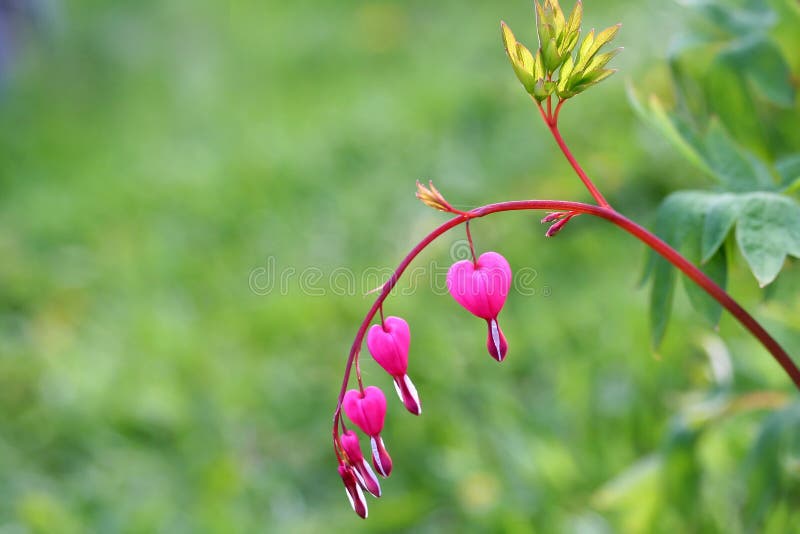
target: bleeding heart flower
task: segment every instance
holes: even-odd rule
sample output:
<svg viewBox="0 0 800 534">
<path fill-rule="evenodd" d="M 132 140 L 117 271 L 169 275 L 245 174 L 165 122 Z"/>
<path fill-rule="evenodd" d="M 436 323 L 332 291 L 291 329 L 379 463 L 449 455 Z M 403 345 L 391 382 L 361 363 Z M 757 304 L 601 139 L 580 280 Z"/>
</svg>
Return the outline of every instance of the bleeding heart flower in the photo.
<svg viewBox="0 0 800 534">
<path fill-rule="evenodd" d="M 406 321 L 398 317 L 390 316 L 385 319 L 382 325 L 373 325 L 370 329 L 367 336 L 367 346 L 373 357 L 382 368 L 393 377 L 395 388 L 401 400 L 409 412 L 415 415 L 421 414 L 421 406 L 416 388 L 407 374 L 409 348 L 410 344 L 410 330 Z"/>
<path fill-rule="evenodd" d="M 378 473 L 387 478 L 391 472 L 392 466 L 391 458 L 386 450 L 380 434 L 383 428 L 386 409 L 386 400 L 382 391 L 374 386 L 369 386 L 362 392 L 355 389 L 348 390 L 345 394 L 342 405 L 345 412 L 352 422 L 371 438 L 372 457 L 373 463 Z"/>
<path fill-rule="evenodd" d="M 450 293 L 459 304 L 473 314 L 486 320 L 488 325 L 487 348 L 492 357 L 501 362 L 505 358 L 507 351 L 507 342 L 497 322 L 497 317 L 502 309 L 509 291 L 512 277 L 510 266 L 503 256 L 495 252 L 485 252 L 474 262 L 464 259 L 452 265 L 447 274 L 447 286 Z"/>
<path fill-rule="evenodd" d="M 352 467 L 360 485 L 377 498 L 381 496 L 381 488 L 378 480 L 372 469 L 364 458 L 361 449 L 358 436 L 353 430 L 347 430 L 339 438 L 340 444 L 347 458 L 347 463 Z"/>
<path fill-rule="evenodd" d="M 349 466 L 339 464 L 338 471 L 343 481 L 349 501 L 354 511 L 362 518 L 366 519 L 368 515 L 368 509 L 365 497 L 360 487 L 357 482 L 354 470 Z"/>
</svg>

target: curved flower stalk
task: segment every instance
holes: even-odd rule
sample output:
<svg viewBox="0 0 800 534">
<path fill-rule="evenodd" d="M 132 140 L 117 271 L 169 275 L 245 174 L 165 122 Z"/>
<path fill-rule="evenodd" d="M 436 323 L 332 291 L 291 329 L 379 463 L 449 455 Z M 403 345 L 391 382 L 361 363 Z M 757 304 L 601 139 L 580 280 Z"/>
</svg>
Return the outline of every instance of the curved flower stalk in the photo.
<svg viewBox="0 0 800 534">
<path fill-rule="evenodd" d="M 436 239 L 464 223 L 473 258 L 455 263 L 448 272 L 447 287 L 454 299 L 469 312 L 488 322 L 487 349 L 494 359 L 503 362 L 509 347 L 498 323 L 498 317 L 507 299 L 511 277 L 511 267 L 498 252 L 487 252 L 477 257 L 469 228 L 470 221 L 503 212 L 537 210 L 549 212 L 541 221 L 549 226 L 546 236 L 556 236 L 576 215 L 585 214 L 606 220 L 638 239 L 676 267 L 720 304 L 760 341 L 800 390 L 800 370 L 779 343 L 721 287 L 666 242 L 613 209 L 572 155 L 558 129 L 558 118 L 565 101 L 614 73 L 604 66 L 620 50 L 598 53 L 617 33 L 619 24 L 597 33 L 590 31 L 574 56 L 573 52 L 579 40 L 582 6 L 579 0 L 569 18 L 565 18 L 557 0 L 536 1 L 538 35 L 540 46 L 535 55 L 518 42 L 506 24 L 501 25 L 503 40 L 514 71 L 538 107 L 545 122 L 560 149 L 597 204 L 557 200 L 520 200 L 495 203 L 464 212 L 454 208 L 430 182 L 427 187 L 417 182 L 417 198 L 428 206 L 454 216 L 421 240 L 401 262 L 380 292 L 358 329 L 347 359 L 341 388 L 333 418 L 332 438 L 340 475 L 354 511 L 362 518 L 367 517 L 367 507 L 362 488 L 378 498 L 382 493 L 376 477 L 362 456 L 357 435 L 346 427 L 342 412 L 371 440 L 373 465 L 378 473 L 387 478 L 392 470 L 392 463 L 381 437 L 386 413 L 386 398 L 377 386 L 364 387 L 359 366 L 361 348 L 366 336 L 370 353 L 393 380 L 401 401 L 409 412 L 419 416 L 421 408 L 417 391 L 407 376 L 410 342 L 410 329 L 406 321 L 398 317 L 382 318 L 385 301 L 401 276 L 417 256 Z M 356 372 L 358 388 L 347 390 L 353 368 Z M 380 312 L 380 324 L 369 326 Z"/>
</svg>

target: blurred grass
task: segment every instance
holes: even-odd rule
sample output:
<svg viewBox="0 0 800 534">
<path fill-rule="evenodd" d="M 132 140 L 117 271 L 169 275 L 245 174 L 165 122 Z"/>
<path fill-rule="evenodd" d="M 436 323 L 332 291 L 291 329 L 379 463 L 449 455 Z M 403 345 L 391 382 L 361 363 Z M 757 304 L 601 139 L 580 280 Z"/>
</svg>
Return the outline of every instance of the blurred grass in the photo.
<svg viewBox="0 0 800 534">
<path fill-rule="evenodd" d="M 386 311 L 406 316 L 413 330 L 411 374 L 420 391 L 426 412 L 416 420 L 390 404 L 385 439 L 397 466 L 367 522 L 358 524 L 342 493 L 329 443 L 329 423 L 349 342 L 370 300 L 358 294 L 338 295 L 329 278 L 341 268 L 357 273 L 392 265 L 440 219 L 413 199 L 413 180 L 432 178 L 453 203 L 464 208 L 507 198 L 586 198 L 513 76 L 499 44 L 498 21 L 503 17 L 526 43 L 535 39 L 532 11 L 527 2 L 323 2 L 199 4 L 89 1 L 42 4 L 36 24 L 17 27 L 15 52 L 0 93 L 0 530 L 4 532 L 238 532 L 409 531 L 610 532 L 626 527 L 624 517 L 598 507 L 592 496 L 603 484 L 661 445 L 681 395 L 713 387 L 700 342 L 710 332 L 681 300 L 661 355 L 654 358 L 648 344 L 645 292 L 636 288 L 644 251 L 634 240 L 593 220 L 577 220 L 555 240 L 545 240 L 536 215 L 509 214 L 475 223 L 476 246 L 501 251 L 515 269 L 535 268 L 534 296 L 512 295 L 501 318 L 512 351 L 501 367 L 484 354 L 484 327 L 443 295 L 428 291 L 430 271 L 418 277 L 415 292 L 391 299 Z M 623 21 L 621 74 L 568 105 L 563 112 L 563 131 L 581 161 L 620 209 L 649 224 L 651 210 L 668 190 L 704 184 L 662 141 L 635 122 L 624 97 L 624 76 L 641 76 L 657 87 L 660 77 L 648 68 L 679 21 L 676 8 L 653 0 L 635 5 L 619 1 L 591 2 L 585 28 Z M 786 380 L 742 329 L 725 317 L 721 326 L 742 388 L 789 388 Z M 798 353 L 797 291 L 762 308 L 754 282 L 740 269 L 732 287 L 794 353 Z M 753 436 L 759 417 L 740 420 L 729 439 L 718 438 L 713 454 L 745 454 L 741 434 Z M 249 287 L 252 270 L 269 266 L 289 278 L 264 296 Z M 455 233 L 431 248 L 419 261 L 446 268 Z M 300 276 L 307 267 L 320 268 L 323 297 L 304 291 Z M 388 389 L 389 381 L 372 362 L 364 362 L 366 379 Z M 722 469 L 712 483 L 729 484 L 731 470 Z M 783 277 L 796 282 L 796 266 Z"/>
</svg>

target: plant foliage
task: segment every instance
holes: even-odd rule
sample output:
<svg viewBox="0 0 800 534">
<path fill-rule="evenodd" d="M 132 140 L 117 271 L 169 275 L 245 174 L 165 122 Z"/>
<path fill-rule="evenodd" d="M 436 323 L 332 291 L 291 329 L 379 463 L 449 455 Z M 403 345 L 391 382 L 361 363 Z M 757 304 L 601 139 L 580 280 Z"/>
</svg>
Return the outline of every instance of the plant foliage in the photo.
<svg viewBox="0 0 800 534">
<path fill-rule="evenodd" d="M 800 187 L 800 112 L 796 103 L 796 83 L 781 45 L 772 35 L 779 20 L 795 16 L 795 26 L 800 23 L 796 10 L 786 2 L 779 15 L 767 2 L 686 1 L 693 12 L 693 26 L 673 42 L 667 59 L 674 90 L 674 104 L 670 110 L 656 94 L 644 100 L 629 86 L 629 97 L 639 116 L 660 132 L 698 171 L 713 181 L 707 191 L 677 191 L 666 198 L 657 212 L 656 233 L 691 259 L 702 264 L 703 270 L 721 286 L 726 287 L 729 264 L 737 249 L 762 288 L 775 280 L 789 256 L 800 258 L 800 207 L 794 194 Z M 650 306 L 653 345 L 659 346 L 668 324 L 677 275 L 667 261 L 651 253 L 645 275 L 652 280 Z M 719 321 L 722 309 L 688 282 L 685 287 L 692 305 L 714 325 Z M 789 47 L 800 48 L 800 33 L 789 34 Z"/>
</svg>

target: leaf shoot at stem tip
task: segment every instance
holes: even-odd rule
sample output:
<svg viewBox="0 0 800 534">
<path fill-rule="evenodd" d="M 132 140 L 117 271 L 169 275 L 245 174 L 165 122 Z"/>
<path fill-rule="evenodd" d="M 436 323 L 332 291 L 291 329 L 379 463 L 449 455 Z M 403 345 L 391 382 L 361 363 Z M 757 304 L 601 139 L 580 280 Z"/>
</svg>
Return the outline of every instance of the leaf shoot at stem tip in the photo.
<svg viewBox="0 0 800 534">
<path fill-rule="evenodd" d="M 577 2 L 567 20 L 557 0 L 537 0 L 535 4 L 537 16 L 537 30 L 539 46 L 535 54 L 518 42 L 510 28 L 501 20 L 501 32 L 504 46 L 516 75 L 529 94 L 541 102 L 555 95 L 561 100 L 569 99 L 614 74 L 617 69 L 605 69 L 606 64 L 621 51 L 621 47 L 598 55 L 601 48 L 612 41 L 616 36 L 622 24 L 614 25 L 596 34 L 593 29 L 586 35 L 574 58 L 572 53 L 580 38 L 583 10 L 581 0 Z"/>
</svg>

